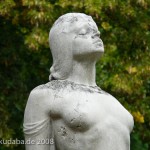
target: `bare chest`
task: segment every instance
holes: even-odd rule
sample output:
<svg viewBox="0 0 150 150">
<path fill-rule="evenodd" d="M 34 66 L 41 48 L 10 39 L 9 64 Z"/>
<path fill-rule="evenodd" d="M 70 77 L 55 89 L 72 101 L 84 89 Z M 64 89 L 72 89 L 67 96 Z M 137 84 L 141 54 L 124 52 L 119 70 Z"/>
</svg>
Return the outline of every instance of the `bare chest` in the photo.
<svg viewBox="0 0 150 150">
<path fill-rule="evenodd" d="M 61 119 L 69 128 L 73 130 L 82 132 L 87 131 L 93 127 L 98 125 L 102 127 L 107 126 L 105 125 L 112 126 L 116 126 L 116 124 L 120 124 L 125 127 L 129 130 L 131 130 L 133 125 L 132 117 L 124 107 L 114 98 L 111 95 L 107 94 L 94 93 L 78 92 L 71 92 L 73 93 L 61 94 L 55 95 L 55 97 L 52 104 L 51 113 L 51 118 L 55 121 L 59 120 Z"/>
</svg>

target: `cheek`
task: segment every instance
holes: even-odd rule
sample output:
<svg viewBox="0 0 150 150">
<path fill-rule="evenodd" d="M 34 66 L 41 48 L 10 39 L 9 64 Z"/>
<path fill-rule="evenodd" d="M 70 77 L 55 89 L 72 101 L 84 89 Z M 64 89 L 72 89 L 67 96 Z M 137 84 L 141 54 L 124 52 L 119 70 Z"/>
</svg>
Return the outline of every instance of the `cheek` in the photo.
<svg viewBox="0 0 150 150">
<path fill-rule="evenodd" d="M 74 54 L 82 54 L 82 53 L 90 51 L 92 48 L 92 43 L 90 39 L 79 38 L 75 38 L 77 39 L 74 39 L 72 45 L 72 49 Z"/>
</svg>

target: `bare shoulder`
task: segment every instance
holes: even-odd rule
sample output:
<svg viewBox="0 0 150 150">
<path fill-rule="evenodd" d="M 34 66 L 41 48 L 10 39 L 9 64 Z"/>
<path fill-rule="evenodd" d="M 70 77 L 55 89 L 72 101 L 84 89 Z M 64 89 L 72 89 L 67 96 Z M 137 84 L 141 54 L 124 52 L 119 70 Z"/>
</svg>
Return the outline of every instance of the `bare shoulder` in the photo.
<svg viewBox="0 0 150 150">
<path fill-rule="evenodd" d="M 25 131 L 27 134 L 31 132 L 29 130 L 33 128 L 33 131 L 35 126 L 29 127 L 28 126 L 27 124 L 38 124 L 38 122 L 45 123 L 46 120 L 48 120 L 50 111 L 51 110 L 52 100 L 53 102 L 53 97 L 52 90 L 48 88 L 45 87 L 45 85 L 41 85 L 33 89 L 30 93 L 26 106 L 24 115 L 24 119 Z M 43 88 L 44 87 L 46 88 Z"/>
<path fill-rule="evenodd" d="M 31 91 L 26 105 L 25 112 L 25 117 L 24 117 L 26 122 L 32 122 L 33 120 L 36 121 L 44 119 L 42 118 L 47 118 L 47 117 L 49 114 L 53 100 L 54 100 L 53 91 L 52 89 L 47 87 L 50 83 L 45 83 L 47 84 L 40 85 L 35 88 Z"/>
<path fill-rule="evenodd" d="M 40 85 L 34 88 L 30 93 L 28 100 L 27 105 L 36 106 L 42 107 L 42 106 L 46 108 L 48 108 L 45 106 L 50 106 L 52 101 L 53 101 L 54 93 L 54 91 L 51 87 L 50 83 L 45 83 L 47 84 Z"/>
<path fill-rule="evenodd" d="M 69 83 L 66 81 L 62 81 L 54 80 L 45 84 L 40 85 L 34 88 L 31 92 L 29 96 L 29 100 L 31 99 L 32 101 L 36 101 L 36 104 L 38 100 L 40 104 L 41 102 L 41 101 L 49 99 L 48 100 L 48 101 L 52 101 L 53 100 L 55 95 L 61 91 L 63 91 L 65 89 L 69 89 L 70 86 L 71 88 L 71 84 L 67 84 Z"/>
<path fill-rule="evenodd" d="M 51 96 L 53 95 L 53 89 L 50 82 L 48 82 L 48 83 L 40 85 L 36 87 L 30 92 L 30 96 L 38 97 L 36 96 L 38 96 L 42 98 L 43 97 L 52 95 Z"/>
</svg>

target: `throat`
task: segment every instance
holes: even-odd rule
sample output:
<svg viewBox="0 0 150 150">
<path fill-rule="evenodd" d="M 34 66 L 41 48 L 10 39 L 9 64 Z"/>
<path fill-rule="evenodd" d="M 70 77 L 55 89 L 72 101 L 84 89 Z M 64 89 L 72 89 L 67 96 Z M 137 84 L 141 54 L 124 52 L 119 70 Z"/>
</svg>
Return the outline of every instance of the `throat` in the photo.
<svg viewBox="0 0 150 150">
<path fill-rule="evenodd" d="M 74 83 L 86 85 L 91 86 L 96 86 L 95 77 L 95 66 L 96 62 L 86 61 L 88 62 L 82 62 L 74 61 L 73 63 L 73 67 L 71 72 L 67 80 L 70 81 L 74 82 Z"/>
</svg>

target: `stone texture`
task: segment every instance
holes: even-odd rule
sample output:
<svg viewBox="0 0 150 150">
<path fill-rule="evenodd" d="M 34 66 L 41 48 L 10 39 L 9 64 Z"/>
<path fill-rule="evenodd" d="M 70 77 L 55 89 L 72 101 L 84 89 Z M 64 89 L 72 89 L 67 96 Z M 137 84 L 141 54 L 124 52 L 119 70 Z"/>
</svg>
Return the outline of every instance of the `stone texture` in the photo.
<svg viewBox="0 0 150 150">
<path fill-rule="evenodd" d="M 26 106 L 24 118 L 24 132 L 26 141 L 33 141 L 35 144 L 26 144 L 26 150 L 101 150 L 130 150 L 130 134 L 132 130 L 134 122 L 133 123 L 133 118 L 129 112 L 111 95 L 104 91 L 95 84 L 95 65 L 97 61 L 102 55 L 104 51 L 103 43 L 100 38 L 100 34 L 96 25 L 92 18 L 84 14 L 76 13 L 70 13 L 62 16 L 55 22 L 50 32 L 50 46 L 53 57 L 53 64 L 50 70 L 51 72 L 48 83 L 39 86 L 32 90 L 31 92 Z M 49 139 L 55 143 L 43 143 Z M 42 140 L 43 144 L 39 144 Z"/>
</svg>

